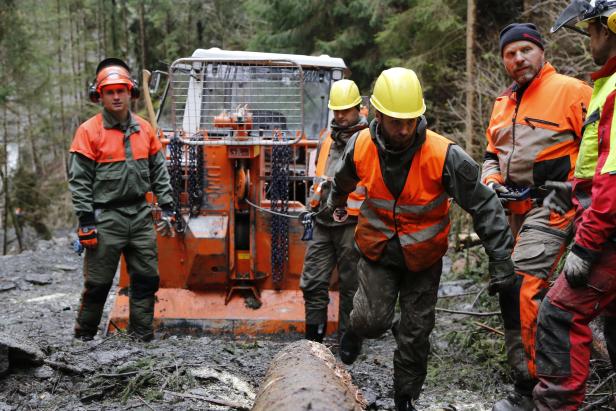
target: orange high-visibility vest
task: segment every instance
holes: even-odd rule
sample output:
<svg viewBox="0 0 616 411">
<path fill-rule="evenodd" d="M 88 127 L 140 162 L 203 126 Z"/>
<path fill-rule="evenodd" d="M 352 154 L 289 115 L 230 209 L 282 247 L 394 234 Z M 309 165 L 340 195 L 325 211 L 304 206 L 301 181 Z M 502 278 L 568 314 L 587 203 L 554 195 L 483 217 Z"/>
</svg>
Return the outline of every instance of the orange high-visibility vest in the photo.
<svg viewBox="0 0 616 411">
<path fill-rule="evenodd" d="M 364 256 L 373 261 L 378 261 L 384 251 L 387 241 L 397 235 L 402 248 L 407 268 L 412 271 L 421 271 L 436 263 L 446 253 L 448 246 L 448 235 L 450 227 L 449 212 L 450 202 L 442 184 L 442 174 L 448 148 L 453 142 L 427 129 L 425 142 L 415 154 L 402 192 L 397 200 L 390 192 L 383 180 L 377 149 L 370 135 L 370 131 L 366 129 L 361 132 L 356 141 L 354 151 L 354 161 L 358 177 L 367 188 L 367 195 L 359 216 L 355 234 L 356 243 Z"/>
<path fill-rule="evenodd" d="M 313 183 L 312 194 L 310 201 L 310 205 L 314 210 L 319 205 L 321 201 L 327 199 L 321 199 L 322 185 L 324 182 L 333 180 L 333 176 L 326 176 L 325 172 L 330 151 L 333 140 L 329 132 L 322 143 L 316 165 L 315 178 Z M 349 195 L 346 208 L 349 215 L 357 216 L 364 200 L 366 191 L 364 186 L 359 183 L 354 192 Z"/>
</svg>

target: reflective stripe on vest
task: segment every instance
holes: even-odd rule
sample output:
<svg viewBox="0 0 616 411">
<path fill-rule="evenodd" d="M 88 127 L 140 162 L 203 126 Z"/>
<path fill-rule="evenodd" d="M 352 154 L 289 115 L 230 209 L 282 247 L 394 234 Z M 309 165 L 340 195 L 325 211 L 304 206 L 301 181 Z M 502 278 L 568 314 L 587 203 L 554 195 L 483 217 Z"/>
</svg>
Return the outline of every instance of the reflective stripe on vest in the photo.
<svg viewBox="0 0 616 411">
<path fill-rule="evenodd" d="M 322 190 L 319 185 L 324 182 L 333 180 L 333 176 L 326 176 L 325 172 L 327 168 L 327 164 L 333 140 L 329 132 L 325 137 L 322 142 L 317 161 L 315 176 L 311 190 L 310 206 L 314 209 L 320 204 L 321 200 Z M 346 209 L 349 215 L 357 216 L 364 200 L 366 191 L 364 186 L 358 185 L 355 190 L 348 196 Z"/>
<path fill-rule="evenodd" d="M 448 148 L 452 142 L 441 136 L 428 130 L 426 136 L 426 140 L 414 156 L 403 191 L 397 199 L 391 194 L 383 180 L 377 149 L 371 138 L 370 131 L 366 129 L 360 133 L 356 141 L 354 151 L 354 160 L 358 176 L 367 189 L 367 196 L 361 209 L 355 235 L 356 243 L 362 252 L 369 260 L 378 261 L 384 251 L 387 241 L 397 235 L 402 248 L 407 268 L 412 271 L 421 271 L 436 263 L 446 252 L 448 245 L 447 236 L 450 228 L 449 211 L 450 202 L 442 184 L 442 172 Z"/>
<path fill-rule="evenodd" d="M 579 179 L 590 179 L 594 176 L 598 158 L 598 129 L 601 112 L 607 98 L 616 88 L 616 73 L 608 77 L 597 79 L 594 84 L 593 93 L 589 104 L 588 113 L 590 113 L 588 120 L 584 125 L 584 130 L 575 169 L 574 176 Z M 604 138 L 610 138 L 609 135 Z"/>
</svg>

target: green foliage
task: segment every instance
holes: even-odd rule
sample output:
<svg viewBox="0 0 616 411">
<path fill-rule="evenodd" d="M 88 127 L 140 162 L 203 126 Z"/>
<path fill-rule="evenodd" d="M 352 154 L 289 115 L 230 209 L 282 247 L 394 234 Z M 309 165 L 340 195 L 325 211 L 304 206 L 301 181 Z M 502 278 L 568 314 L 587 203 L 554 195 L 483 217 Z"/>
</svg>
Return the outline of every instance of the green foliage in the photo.
<svg viewBox="0 0 616 411">
<path fill-rule="evenodd" d="M 223 0 L 46 0 L 0 0 L 0 111 L 6 121 L 5 139 L 7 143 L 18 143 L 20 151 L 30 156 L 20 173 L 34 173 L 53 210 L 70 207 L 64 189 L 67 176 L 67 151 L 76 126 L 99 110 L 99 106 L 89 103 L 86 93 L 87 85 L 94 78 L 94 69 L 101 58 L 114 56 L 126 59 L 137 78 L 142 68 L 165 70 L 177 58 L 190 56 L 196 48 L 219 47 L 225 49 L 317 55 L 326 54 L 344 59 L 363 95 L 369 95 L 374 81 L 383 69 L 394 66 L 409 67 L 417 72 L 424 88 L 430 126 L 459 142 L 464 129 L 465 92 L 466 0 L 242 0 L 231 2 Z M 583 39 L 572 34 L 547 35 L 549 26 L 568 1 L 562 0 L 534 4 L 523 13 L 521 0 L 477 0 L 476 51 L 478 55 L 475 93 L 478 101 L 473 113 L 478 137 L 484 133 L 493 99 L 508 84 L 498 52 L 498 31 L 512 21 L 533 21 L 548 40 L 547 57 L 562 72 L 579 76 L 593 68 Z M 137 102 L 133 109 L 143 111 L 143 102 Z M 56 217 L 54 223 L 67 224 Z"/>
</svg>

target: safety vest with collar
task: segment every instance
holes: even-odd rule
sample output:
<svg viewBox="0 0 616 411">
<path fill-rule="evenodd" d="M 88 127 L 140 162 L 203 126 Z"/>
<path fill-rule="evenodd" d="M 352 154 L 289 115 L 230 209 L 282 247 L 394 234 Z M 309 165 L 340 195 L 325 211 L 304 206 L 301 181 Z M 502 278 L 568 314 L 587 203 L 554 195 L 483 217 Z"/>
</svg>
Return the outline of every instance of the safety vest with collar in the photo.
<svg viewBox="0 0 616 411">
<path fill-rule="evenodd" d="M 584 126 L 584 132 L 576 167 L 573 188 L 573 199 L 577 211 L 575 242 L 573 249 L 579 256 L 586 255 L 580 248 L 584 248 L 589 252 L 598 253 L 607 241 L 613 241 L 616 237 L 616 178 L 616 129 L 614 122 L 616 107 L 616 57 L 612 57 L 599 71 L 592 74 L 594 85 L 593 93 L 589 108 L 589 114 Z"/>
<path fill-rule="evenodd" d="M 383 179 L 377 148 L 368 129 L 359 134 L 354 147 L 354 163 L 358 177 L 367 190 L 367 195 L 360 212 L 355 234 L 356 243 L 364 256 L 373 261 L 378 261 L 385 249 L 387 242 L 395 236 L 399 238 L 407 268 L 411 271 L 421 271 L 436 263 L 446 253 L 448 246 L 448 235 L 450 227 L 449 213 L 450 201 L 442 183 L 443 168 L 451 141 L 429 130 L 426 131 L 426 140 L 414 155 L 404 188 L 398 198 L 393 197 Z"/>
<path fill-rule="evenodd" d="M 482 182 L 494 181 L 503 184 L 521 187 L 538 187 L 544 184 L 546 180 L 565 181 L 572 178 L 580 141 L 582 125 L 586 114 L 592 90 L 589 86 L 580 80 L 557 73 L 551 64 L 546 63 L 522 94 L 513 86 L 496 99 L 486 134 L 488 143 L 482 171 Z"/>
<path fill-rule="evenodd" d="M 330 168 L 328 162 L 333 141 L 330 131 L 324 138 L 321 145 L 317 162 L 315 174 L 311 191 L 310 206 L 314 211 L 323 200 L 323 184 L 333 181 L 333 176 L 326 175 L 326 170 Z M 365 198 L 366 188 L 360 183 L 352 193 L 348 196 L 346 209 L 348 214 L 354 216 L 358 216 L 360 208 Z"/>
</svg>

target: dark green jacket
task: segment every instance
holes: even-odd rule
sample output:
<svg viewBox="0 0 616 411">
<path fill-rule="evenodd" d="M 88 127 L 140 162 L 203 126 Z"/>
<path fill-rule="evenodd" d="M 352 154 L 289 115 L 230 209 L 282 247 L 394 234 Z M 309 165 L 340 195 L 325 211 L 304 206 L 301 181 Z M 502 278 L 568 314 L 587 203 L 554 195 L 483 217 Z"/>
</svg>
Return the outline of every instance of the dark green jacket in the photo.
<svg viewBox="0 0 616 411">
<path fill-rule="evenodd" d="M 145 194 L 152 190 L 162 208 L 171 207 L 173 201 L 169 177 L 161 144 L 148 123 L 137 115 L 129 114 L 129 120 L 123 124 L 116 121 L 110 114 L 104 111 L 89 119 L 77 129 L 70 151 L 69 184 L 75 211 L 82 225 L 94 224 L 94 214 L 96 209 L 115 209 L 127 214 L 135 214 L 146 208 Z"/>
</svg>

